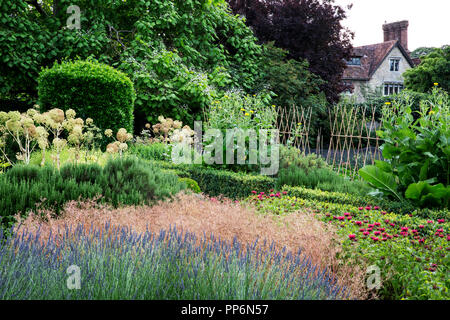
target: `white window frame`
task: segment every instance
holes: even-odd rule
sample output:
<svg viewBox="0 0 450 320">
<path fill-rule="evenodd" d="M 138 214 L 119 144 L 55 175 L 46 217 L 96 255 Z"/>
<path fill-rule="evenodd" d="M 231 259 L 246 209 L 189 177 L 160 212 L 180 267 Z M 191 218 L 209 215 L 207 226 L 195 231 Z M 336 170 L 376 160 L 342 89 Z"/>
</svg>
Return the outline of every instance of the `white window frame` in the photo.
<svg viewBox="0 0 450 320">
<path fill-rule="evenodd" d="M 401 58 L 395 57 L 393 57 L 389 59 L 389 68 L 391 72 L 396 72 L 400 71 L 400 64 Z"/>
</svg>

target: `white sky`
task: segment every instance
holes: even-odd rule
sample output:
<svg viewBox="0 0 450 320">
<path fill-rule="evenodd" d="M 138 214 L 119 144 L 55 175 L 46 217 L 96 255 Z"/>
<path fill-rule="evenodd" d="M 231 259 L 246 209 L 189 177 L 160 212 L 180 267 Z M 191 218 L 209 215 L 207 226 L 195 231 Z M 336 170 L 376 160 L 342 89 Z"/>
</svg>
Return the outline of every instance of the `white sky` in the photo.
<svg viewBox="0 0 450 320">
<path fill-rule="evenodd" d="M 335 0 L 335 3 L 346 9 L 347 5 L 353 3 L 353 7 L 348 13 L 348 17 L 342 24 L 355 33 L 355 37 L 353 41 L 353 46 L 358 46 L 379 43 L 384 41 L 383 37 L 382 24 L 404 20 L 409 20 L 408 37 L 408 45 L 410 52 L 419 47 L 440 47 L 443 45 L 450 44 L 450 0 Z"/>
</svg>

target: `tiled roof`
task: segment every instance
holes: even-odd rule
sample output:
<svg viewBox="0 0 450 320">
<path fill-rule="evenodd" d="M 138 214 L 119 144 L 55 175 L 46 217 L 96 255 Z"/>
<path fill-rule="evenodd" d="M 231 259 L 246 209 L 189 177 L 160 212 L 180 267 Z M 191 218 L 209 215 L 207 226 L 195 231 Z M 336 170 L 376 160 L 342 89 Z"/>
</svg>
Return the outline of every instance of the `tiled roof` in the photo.
<svg viewBox="0 0 450 320">
<path fill-rule="evenodd" d="M 344 80 L 369 80 L 389 53 L 390 53 L 395 46 L 398 46 L 412 67 L 414 64 L 411 59 L 409 55 L 401 45 L 398 40 L 390 40 L 382 43 L 358 47 L 353 48 L 353 56 L 357 57 L 361 57 L 361 65 L 356 66 L 354 65 L 350 65 L 345 69 L 343 77 Z"/>
</svg>

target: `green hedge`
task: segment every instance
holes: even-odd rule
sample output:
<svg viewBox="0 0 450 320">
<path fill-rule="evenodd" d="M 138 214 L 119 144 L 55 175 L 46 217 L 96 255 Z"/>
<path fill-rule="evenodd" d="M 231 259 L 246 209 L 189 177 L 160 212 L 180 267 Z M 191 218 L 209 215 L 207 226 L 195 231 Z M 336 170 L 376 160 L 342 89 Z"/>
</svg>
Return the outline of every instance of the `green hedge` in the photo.
<svg viewBox="0 0 450 320">
<path fill-rule="evenodd" d="M 19 212 L 26 214 L 31 210 L 36 210 L 37 207 L 52 209 L 57 215 L 63 208 L 65 203 L 71 200 L 86 199 L 92 199 L 98 196 L 103 196 L 98 201 L 102 203 L 109 203 L 116 207 L 120 205 L 129 205 L 150 204 L 158 200 L 167 198 L 179 191 L 183 185 L 175 174 L 161 171 L 158 167 L 150 165 L 145 161 L 134 158 L 110 160 L 103 168 L 96 164 L 70 164 L 62 167 L 60 171 L 52 167 L 24 166 L 18 165 L 9 170 L 4 174 L 0 175 L 0 210 L 1 224 L 7 226 L 14 222 L 13 216 Z"/>
<path fill-rule="evenodd" d="M 153 164 L 165 169 L 170 169 L 181 177 L 190 178 L 196 181 L 203 192 L 211 196 L 217 196 L 222 195 L 234 199 L 239 199 L 246 198 L 254 190 L 268 190 L 274 188 L 276 183 L 275 179 L 267 176 L 257 175 L 253 175 L 222 170 L 218 170 L 194 165 L 177 165 L 170 162 L 162 161 L 149 161 Z"/>
<path fill-rule="evenodd" d="M 323 202 L 327 202 L 362 207 L 369 206 L 378 206 L 383 210 L 389 212 L 393 212 L 397 214 L 412 214 L 423 218 L 442 219 L 450 220 L 450 210 L 444 210 L 419 209 L 408 202 L 396 202 L 379 199 L 368 196 L 364 197 L 338 192 L 330 192 L 319 190 L 308 189 L 300 187 L 293 187 L 284 185 L 282 189 L 284 191 L 289 195 L 292 196 L 307 200 L 313 200 Z"/>
<path fill-rule="evenodd" d="M 76 111 L 78 117 L 83 119 L 92 118 L 95 124 L 101 129 L 112 129 L 115 133 L 120 128 L 124 128 L 129 132 L 133 132 L 133 117 L 135 94 L 133 83 L 125 74 L 107 65 L 94 61 L 67 61 L 60 64 L 55 63 L 53 67 L 45 69 L 39 75 L 38 83 L 39 103 L 43 112 L 57 107 L 64 110 L 71 109 Z"/>
</svg>

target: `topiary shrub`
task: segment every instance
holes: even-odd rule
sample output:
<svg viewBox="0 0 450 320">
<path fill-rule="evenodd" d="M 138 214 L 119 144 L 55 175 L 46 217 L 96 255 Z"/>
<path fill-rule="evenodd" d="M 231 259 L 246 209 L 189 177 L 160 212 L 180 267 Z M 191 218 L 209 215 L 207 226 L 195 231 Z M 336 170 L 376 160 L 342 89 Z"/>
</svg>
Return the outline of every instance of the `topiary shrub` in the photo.
<svg viewBox="0 0 450 320">
<path fill-rule="evenodd" d="M 78 60 L 76 61 L 65 61 L 59 64 L 55 63 L 53 67 L 41 70 L 38 80 L 38 89 L 41 111 L 47 111 L 54 108 L 58 108 L 64 110 L 71 109 L 75 110 L 78 116 L 83 119 L 92 118 L 97 126 L 102 130 L 111 129 L 115 132 L 124 127 L 128 132 L 133 132 L 133 118 L 135 94 L 133 83 L 125 74 L 109 66 L 93 60 Z"/>
<path fill-rule="evenodd" d="M 191 190 L 195 193 L 201 193 L 201 190 L 198 184 L 195 180 L 188 178 L 179 178 L 180 183 L 182 183 L 186 184 L 187 188 Z"/>
</svg>

